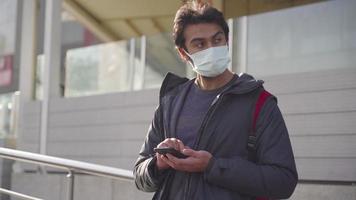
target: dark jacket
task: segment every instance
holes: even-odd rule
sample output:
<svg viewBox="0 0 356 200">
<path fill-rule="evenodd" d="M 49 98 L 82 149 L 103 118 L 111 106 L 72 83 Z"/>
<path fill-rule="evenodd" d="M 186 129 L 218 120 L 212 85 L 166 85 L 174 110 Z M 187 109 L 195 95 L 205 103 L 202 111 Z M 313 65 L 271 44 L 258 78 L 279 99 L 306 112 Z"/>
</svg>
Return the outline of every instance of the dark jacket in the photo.
<svg viewBox="0 0 356 200">
<path fill-rule="evenodd" d="M 258 95 L 263 89 L 263 81 L 257 81 L 251 75 L 243 74 L 229 87 L 223 90 L 213 102 L 200 128 L 194 150 L 204 150 L 210 152 L 213 156 L 206 170 L 201 173 L 191 173 L 176 171 L 172 169 L 160 171 L 155 166 L 156 159 L 153 148 L 166 138 L 176 138 L 176 125 L 190 84 L 194 84 L 194 80 L 189 80 L 169 73 L 163 82 L 160 92 L 160 100 L 146 138 L 134 167 L 135 182 L 138 189 L 149 192 L 156 192 L 153 199 L 182 200 L 204 200 L 217 199 L 228 200 L 253 199 L 253 197 L 260 196 L 278 199 L 287 198 L 293 193 L 298 179 L 295 163 L 288 132 L 275 97 L 269 98 L 264 105 L 257 120 L 256 163 L 248 159 L 248 151 L 247 146 L 248 134 L 252 127 L 252 117 Z"/>
</svg>

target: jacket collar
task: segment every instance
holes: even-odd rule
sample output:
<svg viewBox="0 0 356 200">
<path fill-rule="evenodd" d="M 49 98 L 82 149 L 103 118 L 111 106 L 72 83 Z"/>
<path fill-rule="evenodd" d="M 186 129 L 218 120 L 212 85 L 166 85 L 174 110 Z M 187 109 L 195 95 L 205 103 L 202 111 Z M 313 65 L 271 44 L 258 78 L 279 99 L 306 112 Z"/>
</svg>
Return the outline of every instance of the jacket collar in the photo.
<svg viewBox="0 0 356 200">
<path fill-rule="evenodd" d="M 170 72 L 168 72 L 165 77 L 162 84 L 160 91 L 160 98 L 161 98 L 167 94 L 170 91 L 180 85 L 189 81 L 189 79 L 187 78 L 183 78 L 176 75 Z"/>
<path fill-rule="evenodd" d="M 252 76 L 246 73 L 241 73 L 237 79 L 230 86 L 225 89 L 222 93 L 227 94 L 241 94 L 248 93 L 262 86 L 264 82 L 265 81 L 259 80 L 257 80 Z M 168 72 L 163 81 L 162 86 L 160 90 L 160 98 L 161 98 L 166 95 L 169 91 L 171 91 L 181 85 L 186 84 L 190 84 L 187 82 L 194 82 L 195 79 L 190 80 L 187 78 L 180 77 L 170 72 Z"/>
</svg>

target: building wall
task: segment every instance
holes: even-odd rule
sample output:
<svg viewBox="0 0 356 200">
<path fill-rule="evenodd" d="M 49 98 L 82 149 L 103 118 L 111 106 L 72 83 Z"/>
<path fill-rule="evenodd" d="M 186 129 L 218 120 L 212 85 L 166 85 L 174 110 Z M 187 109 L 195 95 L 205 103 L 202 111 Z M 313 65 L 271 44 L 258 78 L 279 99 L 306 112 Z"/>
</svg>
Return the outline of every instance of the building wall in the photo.
<svg viewBox="0 0 356 200">
<path fill-rule="evenodd" d="M 74 188 L 74 199 L 79 200 L 147 200 L 152 198 L 153 193 L 145 193 L 137 190 L 134 185 L 133 182 L 124 180 L 111 180 L 88 176 L 78 175 L 80 176 L 76 176 L 76 182 Z M 68 181 L 65 176 L 56 174 L 46 175 L 26 173 L 16 173 L 12 175 L 14 181 L 12 187 L 13 191 L 20 191 L 25 194 L 52 200 L 62 200 L 67 199 L 68 189 Z M 293 196 L 289 199 L 294 200 L 307 200 L 311 199 L 316 200 L 351 200 L 356 199 L 356 187 L 352 186 L 325 184 L 298 184 Z M 19 200 L 12 197 L 12 200 Z M 51 188 L 47 186 L 51 184 Z"/>
<path fill-rule="evenodd" d="M 82 175 L 75 175 L 74 196 L 74 200 L 139 200 L 152 199 L 153 193 L 146 193 L 139 191 L 137 191 L 134 185 L 131 181 L 123 180 L 113 180 L 90 176 Z M 68 200 L 68 180 L 65 175 L 53 174 L 45 175 L 29 173 L 14 173 L 11 177 L 15 180 L 12 186 L 13 190 L 24 194 L 43 199 L 58 200 Z M 20 200 L 13 197 L 12 200 Z"/>
<path fill-rule="evenodd" d="M 356 69 L 349 69 L 347 70 L 333 70 L 310 73 L 304 73 L 272 77 L 265 79 L 266 85 L 278 98 L 280 107 L 284 116 L 290 135 L 294 151 L 300 178 L 304 180 L 347 181 L 356 181 L 356 149 L 355 145 L 356 139 L 356 126 L 354 122 L 356 121 Z"/>
<path fill-rule="evenodd" d="M 348 0 L 341 1 L 329 1 L 267 13 L 251 16 L 248 20 L 248 36 L 247 71 L 258 77 L 266 80 L 266 85 L 274 91 L 279 98 L 279 102 L 289 128 L 301 179 L 308 180 L 319 180 L 356 181 L 355 159 L 356 151 L 356 131 L 354 123 L 356 118 L 355 107 L 356 92 L 355 88 L 356 30 L 355 16 L 356 1 Z"/>
<path fill-rule="evenodd" d="M 49 121 L 48 144 L 47 151 L 49 155 L 62 157 L 101 164 L 127 169 L 132 169 L 136 156 L 139 151 L 149 125 L 158 100 L 158 90 L 147 90 L 138 92 L 127 92 L 86 97 L 70 98 L 63 98 L 51 100 L 50 107 Z M 36 101 L 27 103 L 25 113 L 25 120 L 22 125 L 24 131 L 20 137 L 18 148 L 33 152 L 38 152 L 39 147 L 40 111 L 40 102 Z"/>
<path fill-rule="evenodd" d="M 265 87 L 278 97 L 278 103 L 286 121 L 295 155 L 300 179 L 318 181 L 356 181 L 356 146 L 356 124 L 356 69 L 330 70 L 321 72 L 307 73 L 269 77 L 265 79 Z M 131 169 L 143 141 L 157 102 L 158 90 L 148 90 L 144 91 L 64 99 L 51 100 L 50 123 L 48 146 L 48 154 L 56 156 L 101 164 L 127 169 Z M 26 111 L 25 131 L 20 139 L 19 149 L 35 152 L 38 152 L 39 102 L 30 102 Z M 316 199 L 322 199 L 326 191 L 335 195 L 355 196 L 355 186 L 341 186 L 331 182 L 326 186 L 319 184 L 302 184 L 298 186 L 294 199 L 303 199 L 304 195 L 314 193 Z M 22 165 L 26 170 L 37 169 L 32 165 Z M 343 190 L 349 191 L 344 195 Z M 334 189 L 328 190 L 329 186 Z"/>
</svg>

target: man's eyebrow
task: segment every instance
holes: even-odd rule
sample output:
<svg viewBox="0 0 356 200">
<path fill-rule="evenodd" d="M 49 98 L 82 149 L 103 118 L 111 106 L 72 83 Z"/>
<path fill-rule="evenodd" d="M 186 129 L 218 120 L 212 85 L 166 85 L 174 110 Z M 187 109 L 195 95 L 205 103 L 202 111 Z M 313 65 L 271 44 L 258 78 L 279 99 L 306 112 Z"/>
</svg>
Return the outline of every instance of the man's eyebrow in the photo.
<svg viewBox="0 0 356 200">
<path fill-rule="evenodd" d="M 198 38 L 200 37 L 196 38 L 195 38 L 190 41 L 190 43 L 196 42 L 197 41 L 201 41 L 205 39 L 203 38 Z M 210 38 L 214 38 L 221 34 L 223 34 L 223 32 L 221 31 L 219 31 L 217 32 L 210 37 Z"/>
<path fill-rule="evenodd" d="M 219 31 L 213 35 L 212 38 L 214 38 L 219 35 L 224 33 L 221 31 Z"/>
</svg>

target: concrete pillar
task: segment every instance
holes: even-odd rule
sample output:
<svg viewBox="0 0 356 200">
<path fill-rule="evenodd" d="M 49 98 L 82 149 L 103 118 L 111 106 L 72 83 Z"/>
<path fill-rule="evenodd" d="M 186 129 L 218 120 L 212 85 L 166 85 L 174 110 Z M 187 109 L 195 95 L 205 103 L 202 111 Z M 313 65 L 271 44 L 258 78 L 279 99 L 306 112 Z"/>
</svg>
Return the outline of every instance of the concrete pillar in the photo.
<svg viewBox="0 0 356 200">
<path fill-rule="evenodd" d="M 23 112 L 25 103 L 30 101 L 34 99 L 34 88 L 35 72 L 36 54 L 36 23 L 37 1 L 35 0 L 27 0 L 23 2 L 22 10 L 21 39 L 21 44 L 20 58 L 19 81 L 19 89 L 20 93 L 19 104 L 19 116 L 18 131 L 17 133 L 20 138 L 23 133 L 24 135 L 23 124 L 24 116 Z"/>
<path fill-rule="evenodd" d="M 49 106 L 51 98 L 60 98 L 60 69 L 61 47 L 61 20 L 62 0 L 47 0 L 45 4 L 45 17 L 44 40 L 44 58 L 45 60 L 44 65 L 43 88 L 43 97 L 41 109 L 41 118 L 40 141 L 40 154 L 46 154 L 47 150 L 47 140 L 49 117 Z"/>
</svg>

